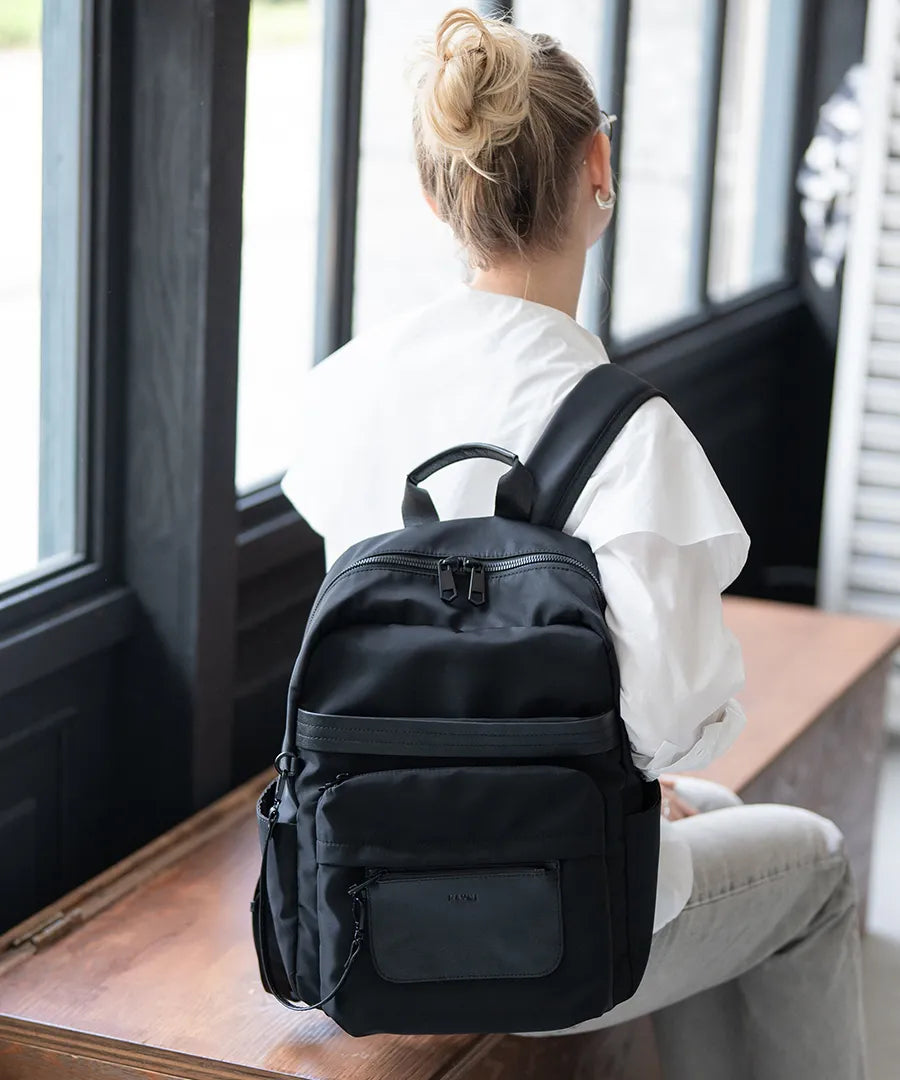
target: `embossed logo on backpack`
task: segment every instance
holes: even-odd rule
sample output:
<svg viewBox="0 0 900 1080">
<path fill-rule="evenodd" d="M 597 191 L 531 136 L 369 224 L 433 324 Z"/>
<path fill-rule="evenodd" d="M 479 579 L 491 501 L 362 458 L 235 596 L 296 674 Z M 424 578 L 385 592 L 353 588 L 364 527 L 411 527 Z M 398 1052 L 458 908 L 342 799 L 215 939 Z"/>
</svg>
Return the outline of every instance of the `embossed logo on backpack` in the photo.
<svg viewBox="0 0 900 1080">
<path fill-rule="evenodd" d="M 467 892 L 457 892 L 448 894 L 448 902 L 477 902 L 477 893 Z"/>
</svg>

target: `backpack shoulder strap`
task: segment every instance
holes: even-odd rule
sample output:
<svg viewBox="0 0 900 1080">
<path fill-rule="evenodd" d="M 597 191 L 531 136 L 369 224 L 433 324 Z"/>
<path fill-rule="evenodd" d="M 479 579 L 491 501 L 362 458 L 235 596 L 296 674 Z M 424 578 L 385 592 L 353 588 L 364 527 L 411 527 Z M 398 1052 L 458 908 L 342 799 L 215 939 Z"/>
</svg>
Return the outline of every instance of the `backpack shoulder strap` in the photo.
<svg viewBox="0 0 900 1080">
<path fill-rule="evenodd" d="M 584 375 L 559 406 L 538 441 L 526 463 L 535 480 L 535 494 L 531 516 L 533 523 L 562 530 L 582 490 L 613 441 L 639 406 L 656 396 L 665 397 L 658 389 L 622 367 L 612 363 L 602 363 Z"/>
</svg>

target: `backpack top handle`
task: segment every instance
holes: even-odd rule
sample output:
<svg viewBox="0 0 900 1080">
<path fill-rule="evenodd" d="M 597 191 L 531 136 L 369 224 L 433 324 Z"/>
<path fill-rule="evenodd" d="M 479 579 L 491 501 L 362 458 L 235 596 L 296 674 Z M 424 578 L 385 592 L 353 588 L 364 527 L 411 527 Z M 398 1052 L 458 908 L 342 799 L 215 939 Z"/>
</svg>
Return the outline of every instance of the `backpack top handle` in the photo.
<svg viewBox="0 0 900 1080">
<path fill-rule="evenodd" d="M 637 409 L 653 397 L 666 397 L 657 388 L 619 365 L 605 361 L 586 373 L 564 399 L 550 420 L 525 464 L 536 483 L 530 519 L 532 523 L 562 531 L 582 490 L 616 437 Z"/>
<path fill-rule="evenodd" d="M 403 523 L 405 527 L 434 522 L 439 520 L 432 498 L 427 491 L 418 485 L 427 478 L 448 465 L 473 458 L 484 458 L 499 461 L 510 467 L 499 480 L 496 493 L 495 514 L 509 519 L 527 521 L 531 518 L 535 485 L 531 473 L 515 454 L 496 446 L 480 443 L 468 443 L 451 448 L 432 457 L 410 472 L 407 478 L 402 506 Z"/>
</svg>

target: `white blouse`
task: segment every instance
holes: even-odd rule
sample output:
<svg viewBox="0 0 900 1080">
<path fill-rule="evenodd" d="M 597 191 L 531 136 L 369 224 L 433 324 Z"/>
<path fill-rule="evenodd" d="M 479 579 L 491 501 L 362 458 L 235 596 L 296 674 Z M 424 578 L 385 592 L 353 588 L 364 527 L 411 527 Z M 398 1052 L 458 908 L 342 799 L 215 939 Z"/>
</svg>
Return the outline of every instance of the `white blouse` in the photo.
<svg viewBox="0 0 900 1080">
<path fill-rule="evenodd" d="M 556 406 L 587 370 L 609 360 L 599 339 L 556 308 L 459 286 L 434 301 L 357 336 L 307 376 L 298 406 L 298 458 L 283 480 L 283 490 L 314 529 L 324 537 L 328 565 L 357 540 L 402 527 L 400 507 L 406 473 L 431 455 L 455 444 L 471 441 L 494 442 L 526 458 Z M 733 696 L 744 684 L 740 645 L 723 624 L 721 592 L 736 578 L 746 559 L 750 541 L 698 441 L 667 403 L 656 397 L 639 408 L 613 443 L 574 507 L 565 530 L 587 541 L 595 553 L 608 603 L 607 617 L 621 673 L 621 710 L 637 765 L 649 776 L 701 768 L 732 745 L 745 720 Z M 436 474 L 427 485 L 443 518 L 489 515 L 502 464 L 472 460 Z M 690 850 L 664 820 L 655 930 L 671 920 L 685 904 L 693 884 Z"/>
</svg>

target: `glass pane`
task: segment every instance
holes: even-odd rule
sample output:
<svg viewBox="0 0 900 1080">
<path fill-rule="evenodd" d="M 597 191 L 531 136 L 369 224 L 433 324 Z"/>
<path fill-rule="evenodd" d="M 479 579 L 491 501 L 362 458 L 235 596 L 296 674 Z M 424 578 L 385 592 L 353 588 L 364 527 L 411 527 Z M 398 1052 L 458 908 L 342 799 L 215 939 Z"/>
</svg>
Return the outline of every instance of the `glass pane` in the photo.
<svg viewBox="0 0 900 1080">
<path fill-rule="evenodd" d="M 0 536 L 0 590 L 21 576 L 56 565 L 76 552 L 78 517 L 78 251 L 80 234 L 82 70 L 81 4 L 70 0 L 19 0 L 0 4 L 0 145 L 3 149 L 0 188 L 0 485 L 4 506 Z"/>
<path fill-rule="evenodd" d="M 700 299 L 696 287 L 696 241 L 702 208 L 698 204 L 701 153 L 700 126 L 710 74 L 710 40 L 715 10 L 714 0 L 631 0 L 624 116 L 621 123 L 622 153 L 612 303 L 612 330 L 619 339 L 691 313 Z"/>
<path fill-rule="evenodd" d="M 412 106 L 412 82 L 409 72 L 420 38 L 432 35 L 444 13 L 458 5 L 441 0 L 368 0 L 366 18 L 354 310 L 355 332 L 429 299 L 464 277 L 465 264 L 449 231 L 432 214 L 421 195 L 413 157 L 411 128 Z"/>
<path fill-rule="evenodd" d="M 251 0 L 247 78 L 237 443 L 235 488 L 243 493 L 278 477 L 288 465 L 296 444 L 292 410 L 299 394 L 299 379 L 312 363 L 322 45 L 322 0 Z"/>
<path fill-rule="evenodd" d="M 785 270 L 792 163 L 796 86 L 802 0 L 730 0 L 727 13 L 715 177 L 709 277 L 710 296 L 720 301 L 782 276 Z"/>
<path fill-rule="evenodd" d="M 514 7 L 516 25 L 531 33 L 544 33 L 557 40 L 563 48 L 581 62 L 601 89 L 601 78 L 606 74 L 600 69 L 605 57 L 604 50 L 608 0 L 596 0 L 588 5 L 560 3 L 556 0 L 516 0 Z"/>
</svg>

